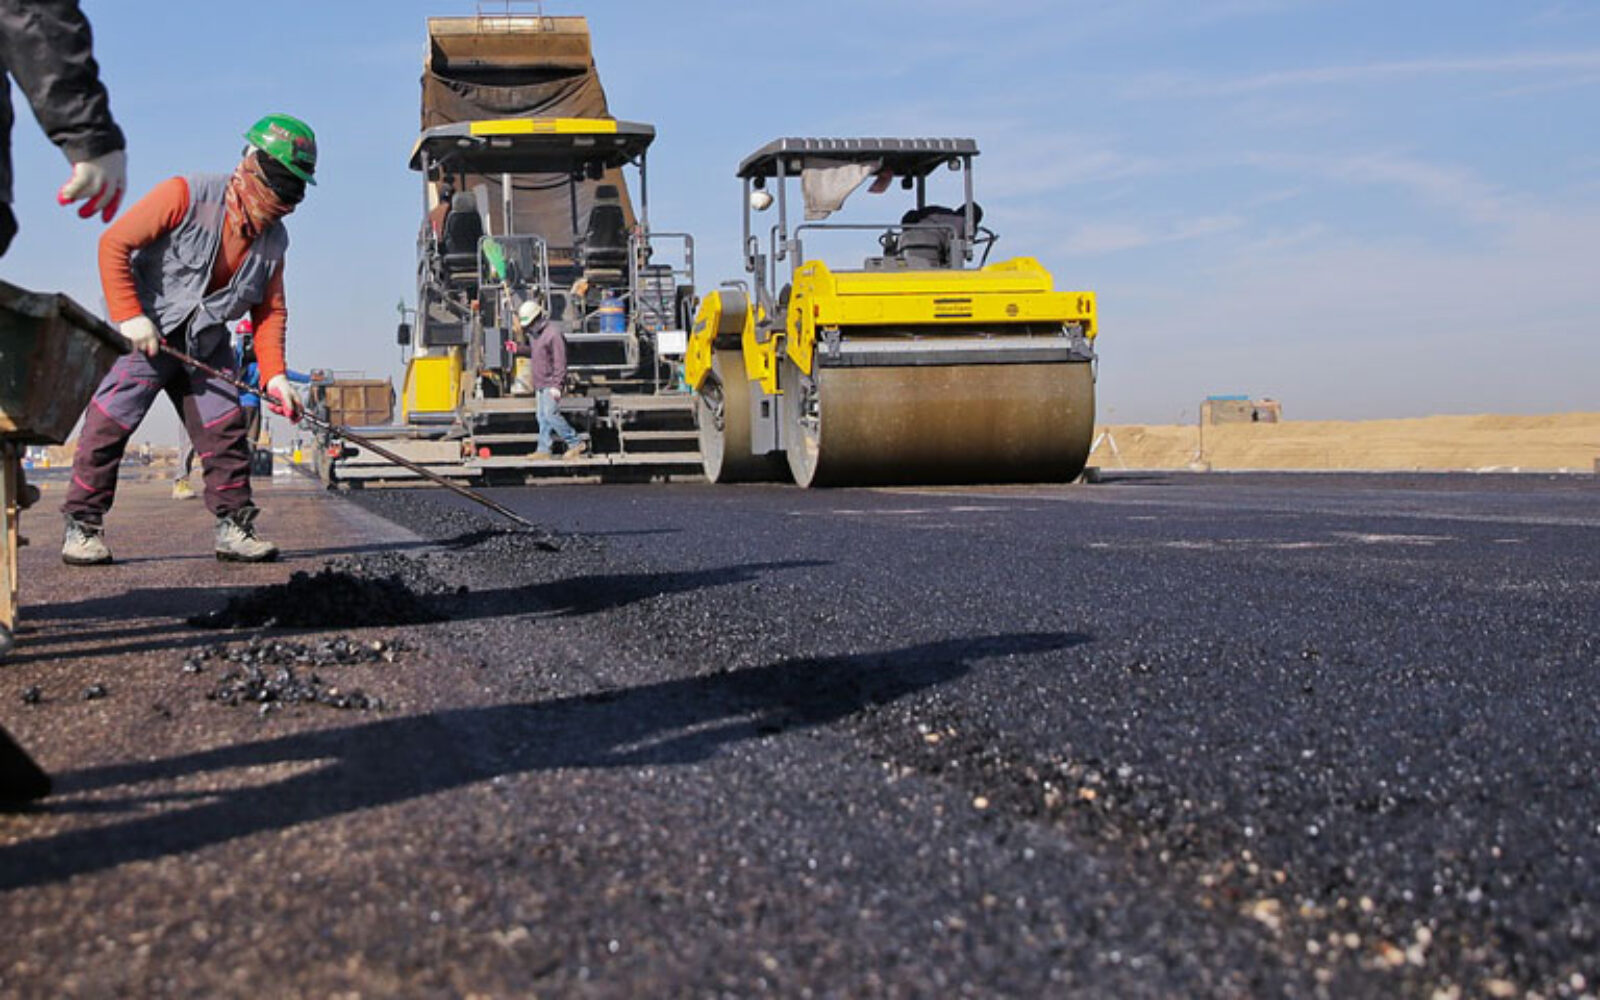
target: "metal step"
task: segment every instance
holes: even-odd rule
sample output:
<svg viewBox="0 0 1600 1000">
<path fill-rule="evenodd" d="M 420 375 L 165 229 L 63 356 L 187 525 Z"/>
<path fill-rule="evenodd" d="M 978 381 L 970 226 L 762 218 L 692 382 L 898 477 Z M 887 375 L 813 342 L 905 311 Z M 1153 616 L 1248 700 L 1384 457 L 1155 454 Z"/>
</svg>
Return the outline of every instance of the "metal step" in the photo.
<svg viewBox="0 0 1600 1000">
<path fill-rule="evenodd" d="M 623 429 L 619 432 L 621 439 L 625 442 L 642 441 L 666 441 L 675 440 L 688 442 L 698 440 L 698 430 L 670 430 L 636 431 Z"/>
<path fill-rule="evenodd" d="M 335 478 L 340 481 L 375 480 L 414 480 L 423 481 L 423 477 L 413 471 L 391 463 L 383 462 L 363 465 L 339 464 L 335 467 Z M 429 465 L 422 466 L 434 474 L 451 479 L 471 479 L 478 471 L 462 464 L 446 465 Z"/>
<path fill-rule="evenodd" d="M 466 470 L 478 470 L 520 468 L 547 468 L 554 467 L 577 468 L 589 467 L 594 468 L 650 466 L 655 465 L 701 467 L 701 455 L 697 452 L 649 452 L 633 454 L 592 454 L 584 459 L 568 462 L 559 455 L 547 460 L 532 460 L 525 456 L 507 456 L 473 460 L 463 465 Z"/>
<path fill-rule="evenodd" d="M 691 394 L 651 395 L 640 395 L 616 393 L 609 396 L 609 406 L 612 411 L 623 411 L 635 413 L 648 412 L 675 412 L 692 413 L 695 406 L 695 397 Z"/>
</svg>

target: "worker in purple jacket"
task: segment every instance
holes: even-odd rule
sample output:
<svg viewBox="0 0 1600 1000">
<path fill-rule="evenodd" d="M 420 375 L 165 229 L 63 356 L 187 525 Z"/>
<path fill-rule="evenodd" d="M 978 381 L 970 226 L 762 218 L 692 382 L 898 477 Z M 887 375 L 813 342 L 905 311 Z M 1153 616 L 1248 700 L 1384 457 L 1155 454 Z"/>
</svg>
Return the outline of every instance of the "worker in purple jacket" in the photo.
<svg viewBox="0 0 1600 1000">
<path fill-rule="evenodd" d="M 561 324 L 548 317 L 541 302 L 535 296 L 522 303 L 512 318 L 515 336 L 504 344 L 509 355 L 530 357 L 533 383 L 537 396 L 539 432 L 537 451 L 532 457 L 537 460 L 551 458 L 552 437 L 559 436 L 565 444 L 564 460 L 582 459 L 589 451 L 588 445 L 560 413 L 559 406 L 567 374 L 565 332 Z"/>
</svg>

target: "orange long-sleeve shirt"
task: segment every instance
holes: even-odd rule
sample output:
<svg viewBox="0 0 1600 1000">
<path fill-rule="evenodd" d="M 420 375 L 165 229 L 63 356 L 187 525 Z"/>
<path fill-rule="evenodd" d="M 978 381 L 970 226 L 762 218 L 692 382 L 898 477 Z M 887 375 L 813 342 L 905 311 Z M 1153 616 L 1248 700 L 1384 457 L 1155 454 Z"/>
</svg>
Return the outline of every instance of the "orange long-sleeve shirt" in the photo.
<svg viewBox="0 0 1600 1000">
<path fill-rule="evenodd" d="M 132 252 L 147 246 L 182 222 L 189 209 L 189 188 L 183 177 L 173 177 L 159 184 L 118 218 L 103 234 L 99 242 L 98 265 L 111 320 L 117 324 L 139 315 L 142 310 L 131 268 Z M 251 308 L 255 347 L 262 386 L 286 370 L 284 349 L 287 312 L 281 265 L 271 278 L 263 301 Z M 225 216 L 219 250 L 206 294 L 226 286 L 242 263 L 253 241 L 244 236 L 236 220 Z"/>
</svg>

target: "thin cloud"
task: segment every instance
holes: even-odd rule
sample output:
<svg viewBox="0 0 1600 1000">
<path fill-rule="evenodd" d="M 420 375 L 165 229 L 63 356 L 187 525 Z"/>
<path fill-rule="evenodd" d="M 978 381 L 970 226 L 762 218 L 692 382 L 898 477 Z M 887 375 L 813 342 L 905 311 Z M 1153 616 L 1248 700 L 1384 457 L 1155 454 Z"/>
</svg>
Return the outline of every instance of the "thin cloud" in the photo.
<svg viewBox="0 0 1600 1000">
<path fill-rule="evenodd" d="M 1258 153 L 1241 157 L 1241 165 L 1294 173 L 1314 175 L 1345 183 L 1387 185 L 1410 191 L 1425 201 L 1470 221 L 1487 224 L 1502 224 L 1514 216 L 1510 198 L 1506 193 L 1467 170 L 1389 154 L 1328 155 Z"/>
<path fill-rule="evenodd" d="M 1521 53 L 1501 56 L 1421 59 L 1271 72 L 1227 80 L 1207 81 L 1190 76 L 1168 75 L 1148 77 L 1132 86 L 1127 95 L 1134 98 L 1205 97 L 1231 96 L 1284 90 L 1385 82 L 1400 78 L 1440 76 L 1575 72 L 1588 75 L 1600 70 L 1600 50 L 1572 52 Z"/>
<path fill-rule="evenodd" d="M 1503 97 L 1520 97 L 1538 94 L 1548 94 L 1562 91 L 1580 89 L 1600 84 L 1600 73 L 1591 74 L 1505 88 L 1497 91 L 1496 96 Z"/>
<path fill-rule="evenodd" d="M 1061 253 L 1077 256 L 1093 256 L 1186 242 L 1241 229 L 1245 224 L 1243 219 L 1232 215 L 1194 218 L 1180 221 L 1163 230 L 1154 231 L 1132 223 L 1090 223 L 1077 227 L 1061 245 Z"/>
<path fill-rule="evenodd" d="M 1600 11 L 1591 3 L 1563 0 L 1560 2 L 1546 5 L 1535 13 L 1529 20 L 1531 24 L 1562 26 L 1600 21 Z"/>
</svg>

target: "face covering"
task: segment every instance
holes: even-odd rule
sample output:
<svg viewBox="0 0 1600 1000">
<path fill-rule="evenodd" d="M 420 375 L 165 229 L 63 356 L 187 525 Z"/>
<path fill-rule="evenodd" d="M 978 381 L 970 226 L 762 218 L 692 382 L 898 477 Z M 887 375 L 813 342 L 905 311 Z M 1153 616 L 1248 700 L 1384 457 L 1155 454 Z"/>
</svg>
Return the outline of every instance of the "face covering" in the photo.
<svg viewBox="0 0 1600 1000">
<path fill-rule="evenodd" d="M 293 211 L 294 205 L 275 194 L 268 185 L 257 157 L 251 154 L 241 161 L 229 182 L 225 200 L 227 210 L 239 223 L 242 232 L 248 239 L 255 239 L 272 224 Z"/>
</svg>

